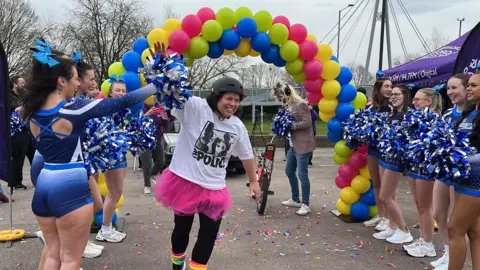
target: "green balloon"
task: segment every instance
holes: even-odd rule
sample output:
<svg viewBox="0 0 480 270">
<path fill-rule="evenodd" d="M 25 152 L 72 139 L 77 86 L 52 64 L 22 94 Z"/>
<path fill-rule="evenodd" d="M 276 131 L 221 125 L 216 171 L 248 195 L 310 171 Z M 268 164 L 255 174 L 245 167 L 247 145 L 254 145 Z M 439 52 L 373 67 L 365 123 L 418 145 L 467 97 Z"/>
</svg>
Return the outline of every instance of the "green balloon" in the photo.
<svg viewBox="0 0 480 270">
<path fill-rule="evenodd" d="M 223 31 L 222 25 L 217 21 L 215 20 L 208 20 L 203 24 L 202 29 L 202 35 L 204 39 L 210 42 L 214 42 L 219 40 L 221 38 Z"/>
<path fill-rule="evenodd" d="M 367 102 L 367 98 L 366 97 L 363 93 L 359 92 L 358 91 L 356 97 L 351 103 L 356 110 L 361 109 L 365 107 Z"/>
<path fill-rule="evenodd" d="M 268 33 L 269 36 L 272 43 L 276 45 L 281 45 L 288 41 L 289 31 L 288 29 L 284 24 L 278 23 L 272 26 Z"/>
<path fill-rule="evenodd" d="M 251 10 L 247 7 L 240 7 L 235 10 L 236 19 L 236 23 L 237 25 L 239 21 L 244 18 L 253 18 L 253 14 Z"/>
<path fill-rule="evenodd" d="M 345 140 L 341 140 L 337 142 L 334 147 L 335 154 L 336 154 L 340 157 L 345 158 L 349 158 L 352 153 L 353 153 L 353 149 L 350 149 L 346 144 Z"/>
<path fill-rule="evenodd" d="M 209 50 L 209 47 L 208 42 L 202 37 L 199 36 L 192 38 L 190 42 L 189 53 L 193 58 L 198 59 L 203 57 L 206 56 Z"/>
<path fill-rule="evenodd" d="M 300 74 L 303 70 L 304 65 L 304 61 L 302 59 L 298 58 L 297 58 L 294 60 L 286 63 L 285 68 L 287 72 L 291 75 L 295 75 Z"/>
<path fill-rule="evenodd" d="M 292 61 L 296 59 L 299 55 L 299 47 L 297 43 L 293 41 L 290 40 L 286 42 L 280 47 L 280 56 L 286 61 Z"/>
<path fill-rule="evenodd" d="M 231 8 L 225 7 L 217 11 L 216 15 L 216 19 L 222 26 L 223 30 L 230 29 L 233 27 L 236 21 L 236 17 L 235 13 Z"/>
<path fill-rule="evenodd" d="M 302 71 L 302 73 L 295 75 L 292 76 L 293 79 L 295 83 L 303 83 L 305 81 L 306 77 L 306 76 Z"/>
<path fill-rule="evenodd" d="M 269 31 L 272 26 L 273 19 L 271 14 L 268 11 L 264 10 L 260 10 L 253 17 L 257 24 L 257 31 L 260 32 L 265 32 Z"/>
</svg>

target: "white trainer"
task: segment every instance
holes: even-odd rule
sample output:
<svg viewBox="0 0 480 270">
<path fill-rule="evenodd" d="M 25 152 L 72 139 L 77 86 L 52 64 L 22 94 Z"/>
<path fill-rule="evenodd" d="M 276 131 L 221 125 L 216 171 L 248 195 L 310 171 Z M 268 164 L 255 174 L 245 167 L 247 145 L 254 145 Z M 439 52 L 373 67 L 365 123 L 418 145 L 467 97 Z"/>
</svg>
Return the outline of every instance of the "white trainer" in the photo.
<svg viewBox="0 0 480 270">
<path fill-rule="evenodd" d="M 394 235 L 397 230 L 393 230 L 389 227 L 388 226 L 387 230 L 377 233 L 373 234 L 373 236 L 375 239 L 384 240 Z"/>
<path fill-rule="evenodd" d="M 436 269 L 442 266 L 446 265 L 448 269 L 449 257 L 449 253 L 447 252 L 445 252 L 442 257 L 435 261 L 430 262 L 430 265 Z"/>
<path fill-rule="evenodd" d="M 382 220 L 375 226 L 375 230 L 378 231 L 383 231 L 387 230 L 387 227 L 388 229 L 390 224 L 388 219 L 386 218 L 382 218 Z"/>
<path fill-rule="evenodd" d="M 302 204 L 300 209 L 297 211 L 296 212 L 297 215 L 303 216 L 308 214 L 311 213 L 311 210 L 308 205 Z"/>
<path fill-rule="evenodd" d="M 151 188 L 149 187 L 144 187 L 144 194 L 151 194 Z"/>
<path fill-rule="evenodd" d="M 302 203 L 298 202 L 296 202 L 292 199 L 291 198 L 287 200 L 282 202 L 282 205 L 285 206 L 300 208 L 302 205 Z"/>
<path fill-rule="evenodd" d="M 404 232 L 399 229 L 397 229 L 394 235 L 393 235 L 385 240 L 388 242 L 394 244 L 399 244 L 408 243 L 413 241 L 413 238 L 410 232 L 411 231 L 405 232 Z"/>
<path fill-rule="evenodd" d="M 421 244 L 416 247 L 408 250 L 407 252 L 410 256 L 418 258 L 429 257 L 434 257 L 436 256 L 436 252 L 434 246 L 432 245 L 428 246 L 424 243 Z"/>
<path fill-rule="evenodd" d="M 448 268 L 448 263 L 442 265 L 440 266 L 435 268 L 435 270 L 448 270 L 449 266 Z"/>
<path fill-rule="evenodd" d="M 36 234 L 39 239 L 40 237 L 40 239 L 45 246 L 46 241 L 45 243 L 45 237 L 44 239 L 43 232 L 41 231 L 37 231 Z"/>
<path fill-rule="evenodd" d="M 98 249 L 95 248 L 88 244 L 88 241 L 86 245 L 82 256 L 85 258 L 89 259 L 98 257 L 102 254 L 102 250 Z"/>
<path fill-rule="evenodd" d="M 423 240 L 419 238 L 415 240 L 414 240 L 412 244 L 402 246 L 405 251 L 409 251 L 407 250 L 415 248 L 423 243 Z"/>
<path fill-rule="evenodd" d="M 87 243 L 87 245 L 89 245 L 93 248 L 98 249 L 102 251 L 103 251 L 104 247 L 105 246 L 99 245 L 98 245 L 89 240 Z"/>
<path fill-rule="evenodd" d="M 364 222 L 363 224 L 368 227 L 372 227 L 377 225 L 381 222 L 383 218 L 377 215 L 378 216 L 376 216 L 369 220 Z"/>
<path fill-rule="evenodd" d="M 103 241 L 107 242 L 116 243 L 123 241 L 123 239 L 126 237 L 121 234 L 123 233 L 117 232 L 117 231 L 113 229 L 109 230 L 104 230 L 100 229 L 97 234 L 95 238 L 99 241 Z"/>
</svg>

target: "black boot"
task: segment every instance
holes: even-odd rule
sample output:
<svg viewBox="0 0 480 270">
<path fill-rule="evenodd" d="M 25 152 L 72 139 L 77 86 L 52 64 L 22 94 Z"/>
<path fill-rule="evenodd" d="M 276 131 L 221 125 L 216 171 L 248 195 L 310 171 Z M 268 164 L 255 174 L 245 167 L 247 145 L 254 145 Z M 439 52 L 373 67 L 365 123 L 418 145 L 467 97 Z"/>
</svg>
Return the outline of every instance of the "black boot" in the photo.
<svg viewBox="0 0 480 270">
<path fill-rule="evenodd" d="M 184 261 L 184 263 L 180 265 L 172 264 L 173 266 L 173 270 L 185 270 L 186 268 L 186 264 Z"/>
</svg>

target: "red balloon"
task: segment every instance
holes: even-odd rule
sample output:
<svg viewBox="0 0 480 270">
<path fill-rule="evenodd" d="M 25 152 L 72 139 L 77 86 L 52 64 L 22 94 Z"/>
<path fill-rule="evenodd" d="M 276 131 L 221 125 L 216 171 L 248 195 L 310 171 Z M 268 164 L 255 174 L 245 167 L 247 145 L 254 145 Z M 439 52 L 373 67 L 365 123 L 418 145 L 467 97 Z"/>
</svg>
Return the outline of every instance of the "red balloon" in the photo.
<svg viewBox="0 0 480 270">
<path fill-rule="evenodd" d="M 237 30 L 237 26 L 235 24 L 232 28 L 233 30 Z"/>
<path fill-rule="evenodd" d="M 321 92 L 307 92 L 307 98 L 310 104 L 318 104 L 321 98 L 323 98 L 323 94 L 322 96 Z"/>
<path fill-rule="evenodd" d="M 350 165 L 349 163 L 345 163 L 340 166 L 338 170 L 338 174 L 344 179 L 349 182 L 357 175 L 358 175 L 358 170 L 357 170 Z"/>
<path fill-rule="evenodd" d="M 321 88 L 325 80 L 319 79 L 314 80 L 308 79 L 304 81 L 304 87 L 307 91 L 308 92 L 314 93 L 321 92 Z"/>
<path fill-rule="evenodd" d="M 350 182 L 346 181 L 339 175 L 338 174 L 335 178 L 335 182 L 338 188 L 342 189 L 346 187 L 350 186 Z"/>
<path fill-rule="evenodd" d="M 367 164 L 367 156 L 364 154 L 357 151 L 356 151 L 354 152 L 353 152 L 349 159 L 349 164 L 354 168 L 358 170 L 366 166 Z"/>
<path fill-rule="evenodd" d="M 198 16 L 193 14 L 192 14 L 185 16 L 181 23 L 182 27 L 182 30 L 186 32 L 189 36 L 190 37 L 194 37 L 199 35 L 202 29 L 202 22 Z"/>
<path fill-rule="evenodd" d="M 169 39 L 168 39 L 170 47 L 175 51 L 180 53 L 185 51 L 189 48 L 190 42 L 190 38 L 188 34 L 185 31 L 181 30 L 176 30 L 170 34 Z"/>
<path fill-rule="evenodd" d="M 314 59 L 318 52 L 318 48 L 317 44 L 313 41 L 309 40 L 305 40 L 301 42 L 299 46 L 300 48 L 299 55 L 301 59 L 306 60 L 310 60 Z"/>
<path fill-rule="evenodd" d="M 288 18 L 284 16 L 277 16 L 273 19 L 272 24 L 273 25 L 277 23 L 280 23 L 285 25 L 288 28 L 290 28 L 290 22 Z"/>
<path fill-rule="evenodd" d="M 171 49 L 167 49 L 166 51 L 166 55 L 171 55 L 177 52 Z"/>
<path fill-rule="evenodd" d="M 214 11 L 210 8 L 206 7 L 202 7 L 197 13 L 197 17 L 198 16 L 202 23 L 202 24 L 207 21 L 210 20 L 214 20 L 216 19 L 216 15 Z"/>
<path fill-rule="evenodd" d="M 314 60 L 310 60 L 305 63 L 304 66 L 304 72 L 306 76 L 307 79 L 310 79 L 314 80 L 319 79 L 321 74 L 323 70 L 323 66 L 321 62 L 315 59 Z"/>
<path fill-rule="evenodd" d="M 366 154 L 368 153 L 368 145 L 363 145 L 361 146 L 356 150 L 361 153 Z"/>
<path fill-rule="evenodd" d="M 303 42 L 306 38 L 308 34 L 307 30 L 305 26 L 301 24 L 295 24 L 291 26 L 289 30 L 289 35 L 288 39 L 296 42 L 299 43 Z"/>
</svg>

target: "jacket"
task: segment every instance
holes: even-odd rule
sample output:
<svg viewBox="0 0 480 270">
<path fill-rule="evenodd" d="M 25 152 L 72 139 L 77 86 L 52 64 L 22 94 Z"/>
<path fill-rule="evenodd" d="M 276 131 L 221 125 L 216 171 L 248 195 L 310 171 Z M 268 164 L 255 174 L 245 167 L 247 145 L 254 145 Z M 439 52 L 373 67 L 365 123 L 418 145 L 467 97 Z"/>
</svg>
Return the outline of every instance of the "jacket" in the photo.
<svg viewBox="0 0 480 270">
<path fill-rule="evenodd" d="M 294 149 L 297 154 L 306 154 L 312 152 L 316 148 L 316 144 L 313 132 L 312 125 L 312 121 L 311 114 L 310 110 L 305 102 L 296 102 L 291 105 L 290 110 L 295 118 L 296 122 L 292 131 L 291 132 L 291 139 Z"/>
</svg>

